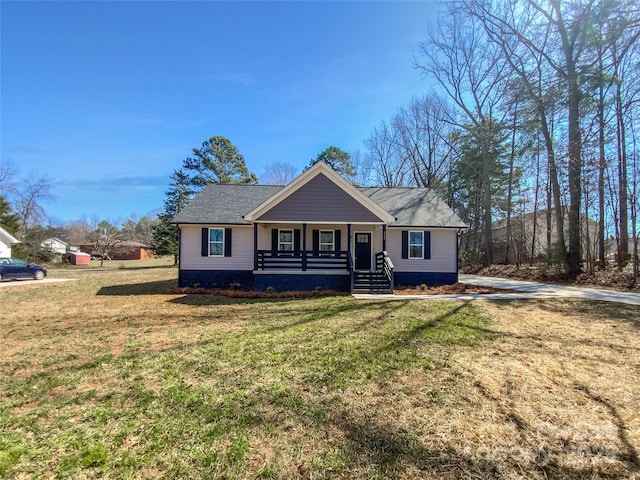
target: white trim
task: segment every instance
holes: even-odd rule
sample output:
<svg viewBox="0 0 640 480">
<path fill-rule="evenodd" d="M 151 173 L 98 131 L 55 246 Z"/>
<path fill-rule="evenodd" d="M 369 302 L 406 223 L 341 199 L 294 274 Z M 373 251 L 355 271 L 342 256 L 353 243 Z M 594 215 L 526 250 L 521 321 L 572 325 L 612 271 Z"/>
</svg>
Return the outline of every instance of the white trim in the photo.
<svg viewBox="0 0 640 480">
<path fill-rule="evenodd" d="M 424 252 L 425 244 L 424 235 L 424 231 L 414 230 L 408 230 L 408 237 L 407 242 L 408 240 L 407 251 L 409 260 L 419 260 L 417 259 L 423 260 L 425 251 Z M 411 244 L 411 233 L 419 233 L 422 240 L 420 245 L 421 249 L 421 256 L 411 256 L 411 245 L 418 246 L 418 244 Z"/>
<path fill-rule="evenodd" d="M 324 174 L 330 180 L 364 207 L 381 219 L 381 223 L 393 223 L 397 219 L 383 209 L 338 174 L 324 162 L 320 161 L 304 172 L 281 190 L 244 216 L 245 221 L 249 222 L 253 222 L 258 218 L 276 205 L 280 203 L 314 178 L 320 174 Z M 371 224 L 375 222 L 362 222 Z"/>
<path fill-rule="evenodd" d="M 327 251 L 334 251 L 335 249 L 335 230 L 331 229 L 319 229 L 318 232 L 318 244 L 319 252 L 323 252 L 322 245 L 329 245 L 332 247 Z M 322 242 L 322 236 L 323 232 L 332 234 L 331 235 L 331 241 L 330 243 L 324 242 Z"/>
<path fill-rule="evenodd" d="M 11 234 L 1 227 L 0 228 L 0 237 L 4 237 L 7 241 L 8 245 L 20 243 L 20 241 L 11 235 Z"/>
<path fill-rule="evenodd" d="M 294 229 L 287 229 L 289 228 L 282 229 L 278 228 L 278 233 L 277 252 L 286 251 L 294 252 L 295 248 L 295 233 Z M 291 250 L 280 249 L 281 245 L 282 244 L 287 244 L 290 242 L 282 242 L 280 236 L 282 232 L 290 232 L 291 234 Z"/>
<path fill-rule="evenodd" d="M 219 258 L 225 256 L 225 228 L 221 227 L 208 227 L 208 257 Z M 214 242 L 211 241 L 211 230 L 222 230 L 222 238 L 221 242 L 216 241 Z M 222 243 L 222 254 L 211 254 L 211 243 Z"/>
</svg>

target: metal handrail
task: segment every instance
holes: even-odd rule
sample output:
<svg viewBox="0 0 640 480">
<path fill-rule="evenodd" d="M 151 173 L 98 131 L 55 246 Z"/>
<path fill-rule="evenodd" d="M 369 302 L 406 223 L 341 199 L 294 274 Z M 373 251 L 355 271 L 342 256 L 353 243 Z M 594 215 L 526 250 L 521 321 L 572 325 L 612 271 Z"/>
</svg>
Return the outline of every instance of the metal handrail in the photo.
<svg viewBox="0 0 640 480">
<path fill-rule="evenodd" d="M 390 258 L 387 251 L 383 251 L 376 254 L 376 270 L 382 272 L 386 276 L 390 283 L 391 288 L 393 291 L 394 281 L 394 267 L 393 263 Z"/>
<path fill-rule="evenodd" d="M 355 269 L 353 257 L 350 250 L 347 253 L 347 257 L 348 269 L 350 273 L 350 291 L 354 291 L 355 275 Z"/>
</svg>

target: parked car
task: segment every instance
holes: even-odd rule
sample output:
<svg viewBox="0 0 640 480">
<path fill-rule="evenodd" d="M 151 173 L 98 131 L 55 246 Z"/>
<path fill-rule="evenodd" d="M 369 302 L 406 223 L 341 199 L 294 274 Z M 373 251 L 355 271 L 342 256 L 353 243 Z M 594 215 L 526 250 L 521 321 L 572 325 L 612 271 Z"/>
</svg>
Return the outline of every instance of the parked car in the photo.
<svg viewBox="0 0 640 480">
<path fill-rule="evenodd" d="M 28 279 L 41 280 L 45 278 L 47 274 L 47 269 L 40 265 L 33 264 L 21 259 L 10 257 L 0 257 L 0 281 L 16 279 Z"/>
</svg>

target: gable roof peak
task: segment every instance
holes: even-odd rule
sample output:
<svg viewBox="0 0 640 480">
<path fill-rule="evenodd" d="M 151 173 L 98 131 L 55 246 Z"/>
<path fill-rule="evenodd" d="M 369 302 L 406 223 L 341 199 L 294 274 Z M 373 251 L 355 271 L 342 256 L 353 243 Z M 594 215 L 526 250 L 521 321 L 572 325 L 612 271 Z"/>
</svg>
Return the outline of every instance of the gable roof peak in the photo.
<svg viewBox="0 0 640 480">
<path fill-rule="evenodd" d="M 324 175 L 333 183 L 365 208 L 373 213 L 384 222 L 389 223 L 395 221 L 395 217 L 378 205 L 335 171 L 326 163 L 322 161 L 318 161 L 275 194 L 249 212 L 244 217 L 245 221 L 253 222 L 270 209 L 283 201 L 295 192 L 320 175 Z"/>
</svg>

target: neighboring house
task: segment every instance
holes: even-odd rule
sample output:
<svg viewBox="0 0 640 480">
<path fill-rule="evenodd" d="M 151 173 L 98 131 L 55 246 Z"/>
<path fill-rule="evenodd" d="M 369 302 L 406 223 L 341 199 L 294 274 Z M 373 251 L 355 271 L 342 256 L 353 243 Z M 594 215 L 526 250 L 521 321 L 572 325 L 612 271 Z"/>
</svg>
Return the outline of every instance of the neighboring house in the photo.
<svg viewBox="0 0 640 480">
<path fill-rule="evenodd" d="M 1 227 L 0 228 L 0 257 L 11 257 L 11 248 L 12 244 L 20 243 L 19 240 L 14 237 Z"/>
<path fill-rule="evenodd" d="M 155 252 L 153 248 L 136 241 L 121 241 L 109 251 L 108 260 L 137 260 L 150 258 L 154 258 Z M 89 254 L 94 257 L 99 257 L 99 253 L 92 244 L 84 244 L 79 246 L 81 251 Z"/>
<path fill-rule="evenodd" d="M 123 241 L 118 244 L 116 251 L 111 257 L 115 260 L 139 260 L 143 259 L 154 258 L 155 254 L 154 249 L 139 242 L 133 241 Z"/>
<path fill-rule="evenodd" d="M 180 231 L 179 260 L 179 282 L 181 286 L 227 287 L 231 284 L 238 284 L 260 290 L 272 287 L 279 291 L 294 290 L 329 289 L 343 291 L 392 291 L 393 286 L 451 284 L 457 281 L 458 232 L 466 227 L 449 207 L 430 190 L 423 188 L 356 188 L 320 161 L 286 186 L 209 184 L 173 219 Z"/>
<path fill-rule="evenodd" d="M 64 254 L 70 249 L 68 244 L 62 240 L 54 237 L 46 239 L 42 242 L 41 247 L 47 250 L 60 255 Z"/>
<path fill-rule="evenodd" d="M 511 217 L 511 237 L 509 242 L 509 250 L 507 259 L 507 234 L 506 219 L 502 219 L 492 223 L 493 247 L 493 261 L 498 264 L 526 262 L 536 260 L 547 253 L 548 239 L 553 246 L 558 240 L 558 231 L 555 216 L 555 209 L 551 209 L 550 222 L 547 226 L 547 210 L 540 210 L 535 213 L 528 213 Z M 580 225 L 581 229 L 581 247 L 584 256 L 597 255 L 598 242 L 597 237 L 599 223 L 588 217 L 588 230 L 584 221 L 584 215 L 581 215 Z M 568 242 L 568 208 L 564 217 L 564 230 L 565 242 Z"/>
</svg>

